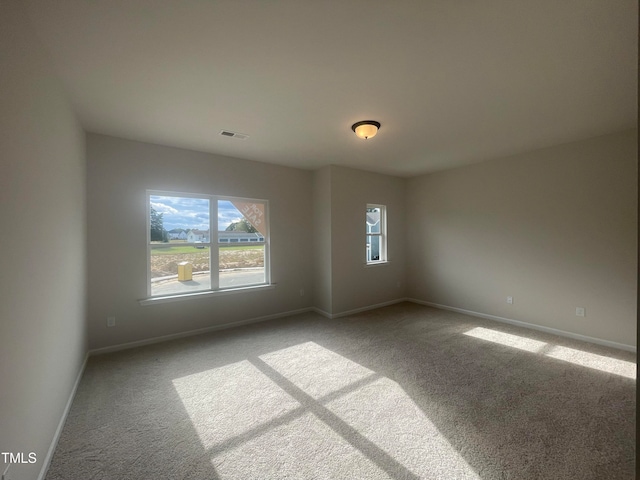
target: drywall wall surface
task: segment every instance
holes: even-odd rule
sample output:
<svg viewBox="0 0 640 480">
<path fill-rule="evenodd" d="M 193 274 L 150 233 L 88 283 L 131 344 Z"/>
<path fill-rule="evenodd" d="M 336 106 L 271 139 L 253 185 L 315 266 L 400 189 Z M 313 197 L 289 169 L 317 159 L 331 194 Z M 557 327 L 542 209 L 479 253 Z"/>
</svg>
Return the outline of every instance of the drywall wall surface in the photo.
<svg viewBox="0 0 640 480">
<path fill-rule="evenodd" d="M 337 166 L 331 166 L 331 195 L 332 313 L 337 314 L 405 298 L 405 179 Z M 366 229 L 365 224 L 367 204 L 378 204 L 385 205 L 387 209 L 387 228 L 388 262 L 373 266 L 366 265 Z"/>
<path fill-rule="evenodd" d="M 54 75 L 44 49 L 37 41 L 19 0 L 0 1 L 0 134 L 0 217 L 3 223 L 0 288 L 0 452 L 24 453 L 26 460 L 34 459 L 28 454 L 35 453 L 35 463 L 13 464 L 8 472 L 12 480 L 34 480 L 41 471 L 87 351 L 85 322 L 86 278 L 85 232 L 86 228 L 84 135 Z M 4 471 L 4 455 L 0 460 L 0 471 Z"/>
<path fill-rule="evenodd" d="M 312 296 L 312 173 L 307 171 L 93 134 L 87 135 L 89 298 L 90 347 L 94 349 L 272 315 L 310 307 Z M 146 190 L 222 195 L 269 200 L 271 252 L 271 280 L 277 287 L 271 289 L 142 306 L 138 302 L 147 296 L 147 245 Z M 106 327 L 107 316 L 116 316 L 116 327 Z"/>
<path fill-rule="evenodd" d="M 314 279 L 313 286 L 313 306 L 329 314 L 332 308 L 331 290 L 332 280 L 331 257 L 332 253 L 331 246 L 331 170 L 329 166 L 313 171 L 313 256 Z"/>
<path fill-rule="evenodd" d="M 627 131 L 411 179 L 408 183 L 408 268 L 409 296 L 421 300 L 526 322 L 628 345 L 636 345 L 637 239 L 637 137 L 635 132 Z M 576 307 L 586 308 L 586 317 L 576 317 Z M 513 304 L 506 304 L 506 296 L 513 296 Z"/>
</svg>

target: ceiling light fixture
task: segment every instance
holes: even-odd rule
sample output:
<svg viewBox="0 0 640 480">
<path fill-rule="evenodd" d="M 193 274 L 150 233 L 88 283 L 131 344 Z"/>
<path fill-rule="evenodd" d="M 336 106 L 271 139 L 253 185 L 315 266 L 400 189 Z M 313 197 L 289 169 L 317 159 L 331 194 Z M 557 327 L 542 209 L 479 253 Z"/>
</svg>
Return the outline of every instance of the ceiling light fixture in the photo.
<svg viewBox="0 0 640 480">
<path fill-rule="evenodd" d="M 369 138 L 374 137 L 377 133 L 381 125 L 378 121 L 367 120 L 358 122 L 352 125 L 352 129 L 358 137 L 365 139 L 365 140 Z"/>
</svg>

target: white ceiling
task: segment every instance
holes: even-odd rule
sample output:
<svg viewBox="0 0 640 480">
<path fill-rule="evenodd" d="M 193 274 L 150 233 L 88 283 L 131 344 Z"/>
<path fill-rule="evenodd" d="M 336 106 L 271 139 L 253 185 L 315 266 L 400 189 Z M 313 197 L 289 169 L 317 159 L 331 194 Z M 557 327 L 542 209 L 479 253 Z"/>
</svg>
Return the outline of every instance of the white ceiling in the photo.
<svg viewBox="0 0 640 480">
<path fill-rule="evenodd" d="M 425 0 L 403 1 L 363 0 L 99 0 L 26 0 L 35 30 L 52 55 L 54 66 L 86 130 L 110 135 L 272 163 L 312 169 L 332 163 L 407 177 L 635 127 L 637 118 L 638 8 L 637 0 Z M 349 128 L 355 121 L 374 119 L 383 124 L 377 137 L 367 140 L 358 139 Z M 250 135 L 247 140 L 219 136 L 222 128 Z"/>
</svg>

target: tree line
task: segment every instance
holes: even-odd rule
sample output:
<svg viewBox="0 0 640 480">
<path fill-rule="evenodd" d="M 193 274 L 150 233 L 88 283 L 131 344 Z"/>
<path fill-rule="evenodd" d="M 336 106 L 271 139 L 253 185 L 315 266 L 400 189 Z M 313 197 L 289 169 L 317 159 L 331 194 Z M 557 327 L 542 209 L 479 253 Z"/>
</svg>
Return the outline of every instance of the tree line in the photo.
<svg viewBox="0 0 640 480">
<path fill-rule="evenodd" d="M 168 233 L 164 226 L 163 213 L 159 213 L 154 207 L 151 207 L 150 212 L 150 240 L 152 241 L 169 242 Z M 236 222 L 232 222 L 226 229 L 226 231 L 231 231 L 251 233 L 257 233 L 256 228 L 244 218 Z M 185 233 L 189 230 L 179 229 L 175 229 L 170 232 L 175 233 L 174 230 L 184 231 Z"/>
</svg>

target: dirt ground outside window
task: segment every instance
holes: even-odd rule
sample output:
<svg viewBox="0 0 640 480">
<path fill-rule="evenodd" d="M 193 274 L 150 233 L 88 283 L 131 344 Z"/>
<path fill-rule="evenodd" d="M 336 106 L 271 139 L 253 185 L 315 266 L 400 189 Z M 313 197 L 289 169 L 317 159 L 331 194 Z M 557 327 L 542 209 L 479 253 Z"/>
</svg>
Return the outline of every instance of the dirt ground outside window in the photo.
<svg viewBox="0 0 640 480">
<path fill-rule="evenodd" d="M 192 264 L 192 270 L 194 273 L 199 272 L 209 271 L 209 249 L 198 249 L 194 248 L 194 252 L 190 253 L 164 254 L 154 254 L 153 249 L 151 256 L 151 277 L 155 278 L 173 275 L 177 275 L 178 269 L 178 264 L 182 262 L 188 262 Z M 219 270 L 264 267 L 264 247 L 255 248 L 239 249 L 227 248 L 221 247 L 219 257 Z"/>
</svg>

